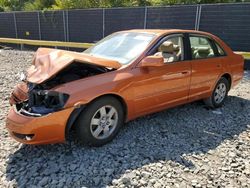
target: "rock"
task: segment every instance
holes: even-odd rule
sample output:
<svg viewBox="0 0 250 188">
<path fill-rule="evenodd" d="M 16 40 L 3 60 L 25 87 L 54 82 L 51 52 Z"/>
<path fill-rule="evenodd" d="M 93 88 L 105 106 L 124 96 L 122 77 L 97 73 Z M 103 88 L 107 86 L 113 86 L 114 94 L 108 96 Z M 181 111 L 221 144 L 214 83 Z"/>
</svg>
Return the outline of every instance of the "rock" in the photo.
<svg viewBox="0 0 250 188">
<path fill-rule="evenodd" d="M 196 180 L 192 180 L 191 182 L 192 186 L 196 186 L 198 183 L 198 181 Z"/>
<path fill-rule="evenodd" d="M 54 180 L 52 180 L 51 184 L 54 185 L 58 184 L 58 181 Z"/>
<path fill-rule="evenodd" d="M 162 186 L 163 185 L 158 182 L 157 182 L 153 185 L 154 187 L 155 188 L 161 188 Z"/>
<path fill-rule="evenodd" d="M 49 178 L 48 177 L 44 177 L 40 180 L 39 185 L 43 187 L 44 186 L 48 184 Z"/>
<path fill-rule="evenodd" d="M 130 184 L 130 179 L 127 177 L 123 177 L 121 180 L 122 183 L 125 184 Z"/>
<path fill-rule="evenodd" d="M 143 179 L 141 179 L 140 182 L 141 185 L 146 186 L 147 185 L 147 181 L 146 181 Z"/>
<path fill-rule="evenodd" d="M 222 170 L 226 172 L 228 172 L 230 169 L 227 167 L 222 167 Z"/>
<path fill-rule="evenodd" d="M 112 173 L 113 175 L 114 169 L 106 169 L 104 170 L 109 177 Z"/>
<path fill-rule="evenodd" d="M 232 163 L 230 166 L 233 168 L 236 168 L 240 165 L 236 163 Z"/>
<path fill-rule="evenodd" d="M 243 172 L 244 174 L 249 175 L 250 175 L 250 169 L 245 169 Z"/>
<path fill-rule="evenodd" d="M 148 172 L 142 172 L 141 175 L 142 176 L 147 179 L 152 175 Z"/>
<path fill-rule="evenodd" d="M 114 185 L 115 186 L 119 184 L 119 181 L 117 179 L 113 179 L 112 181 L 112 185 Z"/>
<path fill-rule="evenodd" d="M 100 184 L 100 180 L 101 181 L 99 177 L 94 177 L 93 179 L 94 183 L 96 186 Z"/>
<path fill-rule="evenodd" d="M 70 166 L 70 170 L 74 171 L 77 167 L 77 165 L 75 164 L 71 164 Z"/>
</svg>

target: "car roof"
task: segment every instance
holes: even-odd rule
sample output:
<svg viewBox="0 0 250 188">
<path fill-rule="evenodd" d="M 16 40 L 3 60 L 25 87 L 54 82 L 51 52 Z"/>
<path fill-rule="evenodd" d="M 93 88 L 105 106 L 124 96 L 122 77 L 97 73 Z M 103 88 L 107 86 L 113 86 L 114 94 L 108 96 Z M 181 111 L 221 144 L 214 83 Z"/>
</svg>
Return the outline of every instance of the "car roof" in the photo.
<svg viewBox="0 0 250 188">
<path fill-rule="evenodd" d="M 202 34 L 210 36 L 214 36 L 211 34 L 206 32 L 193 30 L 189 30 L 175 29 L 134 29 L 130 30 L 122 31 L 123 32 L 135 32 L 146 33 L 158 35 L 161 35 L 173 33 L 189 33 Z"/>
</svg>

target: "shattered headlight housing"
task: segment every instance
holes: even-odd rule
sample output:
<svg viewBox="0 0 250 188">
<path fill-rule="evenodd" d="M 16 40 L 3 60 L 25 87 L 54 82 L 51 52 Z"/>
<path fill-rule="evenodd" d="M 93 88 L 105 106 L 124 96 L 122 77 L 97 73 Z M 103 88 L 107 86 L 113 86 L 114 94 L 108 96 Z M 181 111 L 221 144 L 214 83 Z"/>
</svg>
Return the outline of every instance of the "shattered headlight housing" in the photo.
<svg viewBox="0 0 250 188">
<path fill-rule="evenodd" d="M 69 97 L 69 95 L 67 94 L 54 91 L 42 90 L 34 90 L 36 89 L 29 91 L 29 99 L 20 103 L 16 103 L 16 110 L 20 113 L 27 116 L 39 117 L 50 113 L 58 111 L 62 109 L 66 103 Z"/>
<path fill-rule="evenodd" d="M 26 75 L 23 71 L 20 75 L 20 79 L 27 84 L 28 90 L 28 95 L 27 100 L 23 100 L 23 101 L 16 103 L 16 107 L 17 111 L 24 115 L 37 117 L 45 115 L 54 112 L 58 111 L 62 109 L 66 103 L 69 97 L 69 95 L 65 93 L 55 91 L 47 90 L 41 85 L 38 85 L 33 83 L 27 82 L 27 77 Z"/>
<path fill-rule="evenodd" d="M 32 113 L 47 114 L 58 110 L 62 108 L 63 108 L 69 97 L 69 95 L 64 93 L 56 92 L 58 91 L 39 90 L 32 90 L 31 92 L 30 90 L 29 97 L 28 106 L 30 110 Z"/>
</svg>

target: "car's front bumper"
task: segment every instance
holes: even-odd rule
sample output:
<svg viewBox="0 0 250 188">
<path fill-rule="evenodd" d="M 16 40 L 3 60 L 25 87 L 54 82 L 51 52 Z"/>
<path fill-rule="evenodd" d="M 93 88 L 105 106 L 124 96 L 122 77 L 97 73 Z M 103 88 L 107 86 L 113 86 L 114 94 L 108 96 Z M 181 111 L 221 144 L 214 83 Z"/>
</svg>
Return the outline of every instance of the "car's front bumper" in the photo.
<svg viewBox="0 0 250 188">
<path fill-rule="evenodd" d="M 43 116 L 39 117 L 35 117 L 27 116 L 21 114 L 17 112 L 15 107 L 13 106 L 8 114 L 6 122 L 6 126 L 11 136 L 16 140 L 22 143 L 29 144 L 47 144 L 63 142 L 65 141 L 65 128 L 69 117 L 74 108 L 69 108 Z"/>
</svg>

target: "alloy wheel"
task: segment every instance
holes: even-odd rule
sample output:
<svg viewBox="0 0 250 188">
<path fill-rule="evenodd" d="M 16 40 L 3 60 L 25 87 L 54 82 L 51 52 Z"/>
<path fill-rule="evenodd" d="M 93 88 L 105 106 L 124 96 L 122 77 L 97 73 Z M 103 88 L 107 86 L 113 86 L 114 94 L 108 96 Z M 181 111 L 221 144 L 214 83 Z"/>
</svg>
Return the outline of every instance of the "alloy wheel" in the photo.
<svg viewBox="0 0 250 188">
<path fill-rule="evenodd" d="M 216 88 L 214 94 L 214 99 L 215 103 L 219 104 L 220 103 L 224 100 L 225 96 L 226 96 L 227 90 L 225 83 L 219 83 Z"/>
<path fill-rule="evenodd" d="M 114 131 L 117 125 L 118 121 L 118 113 L 116 109 L 113 106 L 107 105 L 98 109 L 93 116 L 91 120 L 90 125 L 91 134 L 97 139 L 105 139 L 109 137 Z"/>
</svg>

